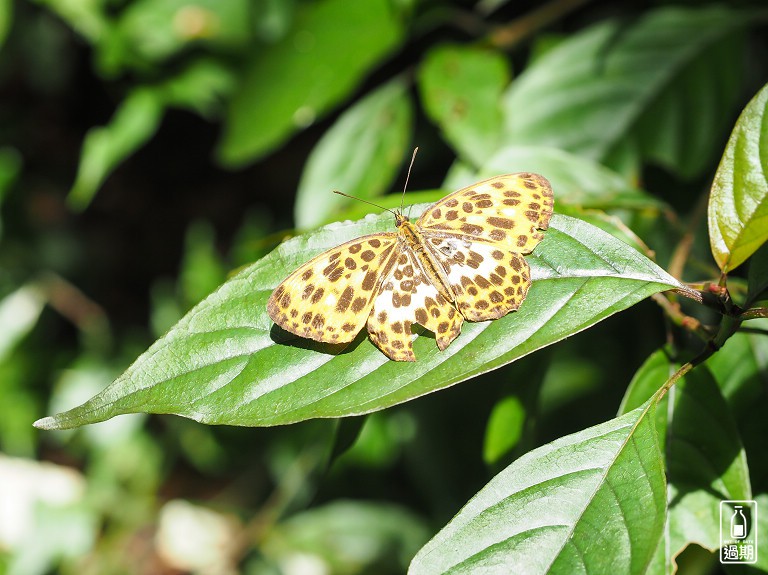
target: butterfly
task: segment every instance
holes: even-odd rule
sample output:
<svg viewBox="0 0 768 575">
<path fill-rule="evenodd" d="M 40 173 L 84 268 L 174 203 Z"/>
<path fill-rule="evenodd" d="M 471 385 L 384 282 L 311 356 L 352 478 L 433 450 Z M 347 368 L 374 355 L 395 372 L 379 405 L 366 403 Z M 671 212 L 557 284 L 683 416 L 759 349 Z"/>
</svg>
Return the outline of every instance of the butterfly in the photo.
<svg viewBox="0 0 768 575">
<path fill-rule="evenodd" d="M 373 343 L 389 358 L 396 361 L 414 361 L 412 324 L 416 323 L 434 333 L 437 346 L 442 352 L 459 334 L 464 320 L 476 322 L 497 319 L 519 308 L 531 286 L 530 267 L 523 256 L 530 253 L 542 239 L 552 214 L 554 201 L 551 185 L 543 176 L 532 173 L 517 173 L 493 177 L 453 192 L 430 207 L 413 223 L 401 210 L 394 212 L 396 231 L 366 235 L 321 253 L 294 271 L 271 294 L 267 306 L 268 315 L 280 327 L 298 336 L 329 343 L 351 343 L 365 325 Z"/>
</svg>

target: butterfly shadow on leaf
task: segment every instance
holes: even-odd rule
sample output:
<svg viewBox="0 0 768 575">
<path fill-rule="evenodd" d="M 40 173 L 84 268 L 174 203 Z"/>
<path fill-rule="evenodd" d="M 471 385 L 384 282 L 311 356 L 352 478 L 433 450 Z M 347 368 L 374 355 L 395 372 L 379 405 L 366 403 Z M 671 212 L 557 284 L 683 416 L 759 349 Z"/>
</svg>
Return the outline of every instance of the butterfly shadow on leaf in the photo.
<svg viewBox="0 0 768 575">
<path fill-rule="evenodd" d="M 366 333 L 363 331 L 351 342 L 337 344 L 320 342 L 310 339 L 301 337 L 285 330 L 276 324 L 273 324 L 270 333 L 270 337 L 274 343 L 280 346 L 285 346 L 313 351 L 331 355 L 342 355 L 354 351 L 367 337 Z"/>
</svg>

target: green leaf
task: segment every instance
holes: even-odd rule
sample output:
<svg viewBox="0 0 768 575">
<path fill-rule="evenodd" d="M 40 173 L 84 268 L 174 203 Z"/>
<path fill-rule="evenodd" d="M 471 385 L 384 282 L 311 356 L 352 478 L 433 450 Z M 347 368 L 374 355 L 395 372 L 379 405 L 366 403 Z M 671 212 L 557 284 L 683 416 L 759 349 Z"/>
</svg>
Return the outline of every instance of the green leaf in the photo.
<svg viewBox="0 0 768 575">
<path fill-rule="evenodd" d="M 13 4 L 11 0 L 0 0 L 0 47 L 2 47 L 8 32 L 11 26 L 13 14 Z"/>
<path fill-rule="evenodd" d="M 762 415 L 768 412 L 768 338 L 758 331 L 757 333 L 736 333 L 726 342 L 721 351 L 709 359 L 706 364 L 718 383 L 736 422 L 750 462 L 750 472 L 753 478 L 768 478 L 768 460 L 763 456 L 765 452 L 765 439 L 768 435 L 768 420 Z M 757 330 L 768 330 L 768 319 L 754 319 L 746 325 Z"/>
<path fill-rule="evenodd" d="M 35 326 L 46 302 L 44 293 L 39 286 L 31 284 L 19 288 L 0 300 L 0 361 L 4 360 L 13 350 L 16 346 Z"/>
<path fill-rule="evenodd" d="M 597 24 L 564 41 L 537 60 L 513 82 L 505 97 L 506 143 L 555 146 L 603 162 L 625 155 L 628 146 L 637 148 L 643 157 L 661 164 L 683 177 L 699 175 L 715 153 L 719 134 L 727 128 L 728 112 L 736 103 L 740 89 L 737 64 L 743 27 L 747 25 L 753 15 L 717 7 L 695 8 L 666 7 L 645 14 L 627 24 L 616 21 Z"/>
<path fill-rule="evenodd" d="M 746 455 L 730 409 L 708 369 L 700 366 L 678 381 L 658 405 L 656 427 L 665 456 L 668 479 L 669 518 L 666 525 L 665 550 L 664 556 L 669 558 L 668 572 L 674 568 L 672 562 L 689 544 L 697 544 L 713 552 L 719 545 L 719 502 L 724 499 L 751 499 L 751 490 Z M 626 411 L 655 394 L 679 366 L 671 362 L 665 351 L 659 350 L 650 356 L 634 377 L 622 403 L 622 411 Z"/>
<path fill-rule="evenodd" d="M 768 84 L 749 103 L 737 121 L 714 179 L 709 204 L 708 218 L 711 248 L 713 256 L 721 270 L 725 273 L 735 269 L 756 251 L 768 238 L 768 157 Z"/>
<path fill-rule="evenodd" d="M 485 48 L 469 46 L 443 45 L 433 48 L 428 52 L 419 70 L 418 83 L 425 110 L 431 119 L 439 125 L 445 138 L 462 158 L 476 165 L 482 165 L 488 156 L 498 149 L 503 121 L 501 106 L 502 93 L 510 79 L 507 60 L 502 54 Z"/>
<path fill-rule="evenodd" d="M 326 573 L 403 572 L 411 558 L 428 537 L 426 526 L 413 514 L 392 504 L 340 500 L 297 514 L 278 524 L 268 533 L 260 547 L 260 552 L 275 564 L 283 564 L 298 555 L 316 560 L 314 564 L 322 565 Z"/>
<path fill-rule="evenodd" d="M 719 547 L 719 502 L 725 499 L 738 500 L 751 499 L 749 470 L 739 434 L 727 405 L 710 373 L 705 369 L 696 369 L 688 374 L 683 382 L 679 382 L 670 393 L 675 404 L 667 426 L 667 448 L 666 452 L 669 483 L 670 514 L 668 529 L 669 555 L 676 555 L 692 542 L 712 551 Z M 659 410 L 665 410 L 665 404 L 661 404 Z M 659 429 L 660 436 L 665 430 Z"/>
<path fill-rule="evenodd" d="M 67 199 L 72 209 L 81 210 L 88 206 L 96 192 L 115 167 L 150 139 L 157 130 L 164 112 L 164 102 L 155 90 L 148 88 L 138 88 L 131 92 L 121 104 L 108 125 L 91 129 L 85 137 L 76 179 Z"/>
<path fill-rule="evenodd" d="M 216 289 L 226 276 L 226 270 L 221 257 L 216 250 L 216 245 L 215 231 L 207 221 L 198 221 L 192 223 L 187 230 L 184 255 L 182 261 L 179 281 L 183 303 L 187 309 L 200 301 Z"/>
<path fill-rule="evenodd" d="M 557 440 L 524 455 L 491 480 L 414 558 L 409 571 L 413 575 L 440 573 L 510 573 L 510 566 L 524 566 L 524 573 L 642 573 L 649 564 L 663 531 L 666 505 L 663 467 L 654 425 L 654 403 L 652 399 L 641 407 L 621 417 Z"/>
<path fill-rule="evenodd" d="M 510 396 L 503 399 L 496 404 L 491 413 L 486 430 L 483 449 L 483 459 L 486 464 L 493 464 L 497 462 L 516 446 L 521 438 L 526 417 L 525 407 L 518 397 Z"/>
<path fill-rule="evenodd" d="M 105 13 L 105 0 L 86 0 L 82 1 L 62 0 L 36 0 L 36 3 L 47 7 L 54 12 L 64 21 L 87 40 L 94 44 L 109 34 L 109 21 Z"/>
<path fill-rule="evenodd" d="M 78 426 L 131 412 L 174 413 L 208 423 L 256 426 L 278 425 L 319 417 L 335 417 L 373 412 L 433 392 L 503 365 L 582 330 L 658 291 L 683 288 L 677 281 L 629 246 L 584 222 L 564 216 L 555 215 L 543 241 L 528 259 L 535 282 L 520 310 L 494 322 L 466 323 L 461 334 L 444 353 L 438 350 L 431 335 L 419 335 L 414 343 L 417 363 L 391 362 L 362 333 L 343 349 L 292 336 L 274 326 L 264 309 L 271 291 L 299 265 L 315 254 L 362 235 L 392 229 L 391 217 L 387 214 L 353 223 L 333 224 L 286 242 L 268 256 L 236 275 L 190 312 L 107 389 L 78 408 L 36 423 L 46 429 Z M 426 207 L 422 205 L 412 209 L 415 217 Z"/>
<path fill-rule="evenodd" d="M 156 132 L 160 125 L 167 105 L 189 108 L 204 116 L 212 115 L 219 108 L 222 97 L 231 91 L 233 83 L 232 73 L 226 68 L 213 60 L 202 59 L 192 63 L 177 75 L 170 77 L 162 83 L 138 87 L 131 91 L 120 105 L 108 125 L 91 129 L 85 139 L 75 182 L 67 199 L 74 209 L 81 210 L 87 207 L 100 187 L 115 168 L 148 141 Z"/>
<path fill-rule="evenodd" d="M 251 9 L 247 0 L 196 0 L 193 4 L 186 0 L 139 0 L 127 4 L 125 9 L 120 14 L 115 27 L 111 32 L 110 42 L 119 41 L 131 55 L 125 57 L 138 58 L 143 67 L 149 62 L 162 61 L 195 44 L 204 44 L 209 49 L 242 49 L 250 39 Z"/>
<path fill-rule="evenodd" d="M 372 200 L 386 191 L 408 156 L 406 152 L 410 140 L 412 127 L 412 109 L 405 83 L 397 79 L 374 91 L 344 113 L 320 140 L 311 153 L 299 184 L 294 214 L 297 228 L 309 229 L 335 219 L 342 207 L 355 201 L 330 192 L 336 190 L 364 199 Z"/>
<path fill-rule="evenodd" d="M 749 265 L 748 276 L 748 292 L 746 300 L 746 306 L 750 305 L 760 298 L 768 287 L 768 244 L 763 244 L 751 257 Z"/>
<path fill-rule="evenodd" d="M 324 0 L 320 2 L 302 3 L 298 8 L 292 32 L 276 43 L 258 50 L 247 65 L 241 85 L 231 101 L 225 132 L 218 151 L 221 161 L 229 165 L 241 165 L 262 156 L 281 144 L 293 133 L 309 125 L 325 114 L 356 88 L 367 73 L 397 46 L 403 34 L 401 16 L 389 0 L 370 0 L 364 3 L 341 0 Z"/>
</svg>

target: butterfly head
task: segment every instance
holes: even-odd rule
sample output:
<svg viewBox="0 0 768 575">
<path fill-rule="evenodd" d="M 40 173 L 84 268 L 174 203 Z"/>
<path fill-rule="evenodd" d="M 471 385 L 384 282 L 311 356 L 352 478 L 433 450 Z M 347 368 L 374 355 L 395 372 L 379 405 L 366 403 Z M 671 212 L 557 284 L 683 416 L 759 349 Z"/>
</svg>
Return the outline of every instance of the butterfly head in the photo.
<svg viewBox="0 0 768 575">
<path fill-rule="evenodd" d="M 402 225 L 407 222 L 409 222 L 409 217 L 400 212 L 396 212 L 394 213 L 395 217 L 395 221 L 396 225 L 398 228 Z"/>
</svg>

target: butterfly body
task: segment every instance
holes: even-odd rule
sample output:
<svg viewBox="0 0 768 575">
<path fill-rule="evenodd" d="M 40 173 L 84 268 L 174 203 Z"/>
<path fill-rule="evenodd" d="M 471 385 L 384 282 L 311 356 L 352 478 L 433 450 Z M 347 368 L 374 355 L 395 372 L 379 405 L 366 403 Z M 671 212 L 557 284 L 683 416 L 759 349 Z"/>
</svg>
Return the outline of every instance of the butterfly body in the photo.
<svg viewBox="0 0 768 575">
<path fill-rule="evenodd" d="M 267 305 L 270 317 L 284 329 L 297 335 L 328 343 L 351 342 L 365 325 L 373 342 L 392 360 L 414 362 L 411 325 L 416 322 L 434 333 L 437 347 L 443 351 L 460 333 L 463 320 L 484 321 L 498 318 L 518 308 L 525 297 L 531 282 L 529 267 L 523 255 L 531 252 L 542 238 L 552 213 L 553 199 L 551 188 L 546 179 L 536 174 L 522 173 L 495 177 L 450 194 L 426 210 L 415 223 L 401 213 L 395 214 L 396 231 L 364 236 L 322 253 L 299 268 L 274 290 Z"/>
</svg>

